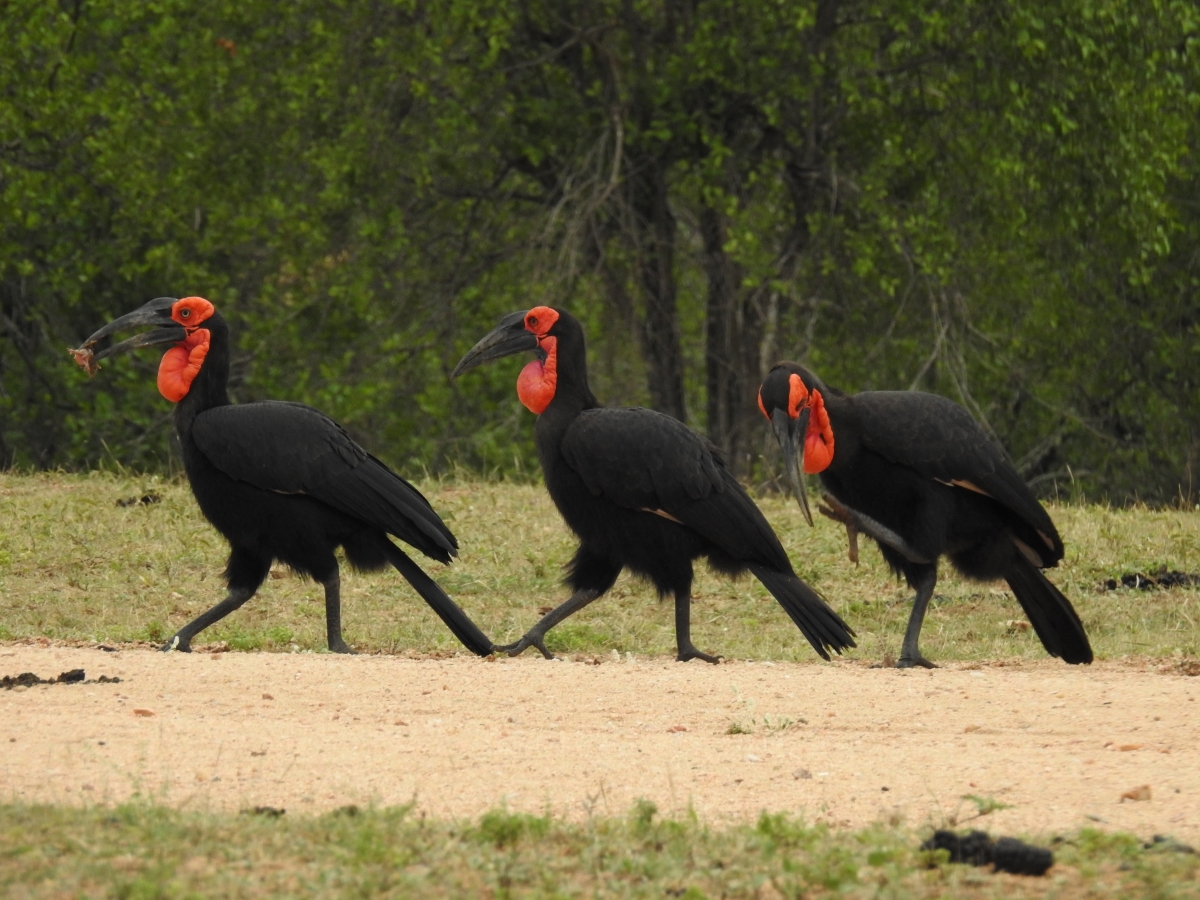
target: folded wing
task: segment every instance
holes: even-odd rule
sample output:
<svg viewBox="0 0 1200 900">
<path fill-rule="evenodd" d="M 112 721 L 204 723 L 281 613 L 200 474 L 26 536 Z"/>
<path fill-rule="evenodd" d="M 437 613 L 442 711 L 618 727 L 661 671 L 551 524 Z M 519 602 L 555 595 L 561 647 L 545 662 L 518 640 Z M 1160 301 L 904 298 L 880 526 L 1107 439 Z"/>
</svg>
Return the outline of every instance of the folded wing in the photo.
<svg viewBox="0 0 1200 900">
<path fill-rule="evenodd" d="M 578 473 L 591 492 L 625 508 L 664 514 L 704 536 L 735 559 L 761 563 L 791 574 L 791 565 L 773 530 L 748 495 L 728 471 L 715 446 L 676 419 L 644 408 L 601 408 L 579 414 L 560 446 L 567 463 Z"/>
<path fill-rule="evenodd" d="M 191 434 L 200 450 L 214 466 L 232 478 L 265 490 L 288 494 L 304 494 L 393 535 L 435 559 L 447 563 L 457 550 L 457 540 L 420 492 L 353 441 L 337 423 L 317 410 L 299 403 L 268 401 L 211 408 L 198 416 Z"/>
<path fill-rule="evenodd" d="M 1043 558 L 1043 565 L 1052 565 L 1063 557 L 1063 545 L 1052 520 L 996 442 L 990 438 L 963 407 L 946 398 L 933 394 L 905 391 L 881 392 L 854 394 L 854 403 L 861 419 L 863 444 L 879 455 L 937 481 L 989 496 L 1041 536 L 1036 550 Z"/>
</svg>

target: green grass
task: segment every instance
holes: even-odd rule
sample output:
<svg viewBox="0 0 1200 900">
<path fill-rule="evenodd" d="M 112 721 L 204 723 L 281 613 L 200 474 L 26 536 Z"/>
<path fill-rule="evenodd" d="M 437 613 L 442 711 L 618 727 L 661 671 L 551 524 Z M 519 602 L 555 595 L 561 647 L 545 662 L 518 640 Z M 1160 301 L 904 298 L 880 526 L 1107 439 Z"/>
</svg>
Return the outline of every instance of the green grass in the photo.
<svg viewBox="0 0 1200 900">
<path fill-rule="evenodd" d="M 1145 850 L 1135 837 L 1090 831 L 1049 839 L 1059 865 L 1044 878 L 997 875 L 986 869 L 945 863 L 943 855 L 920 852 L 923 834 L 881 825 L 858 831 L 835 831 L 783 815 L 763 816 L 754 824 L 708 827 L 692 819 L 660 820 L 653 805 L 642 800 L 626 817 L 571 822 L 497 810 L 472 823 L 425 820 L 403 808 L 378 810 L 349 808 L 318 817 L 201 814 L 140 805 L 72 810 L 56 807 L 0 806 L 0 894 L 30 898 L 89 897 L 140 898 L 211 897 L 523 897 L 782 898 L 816 897 L 887 898 L 1185 898 L 1200 890 L 1200 856 L 1166 850 Z"/>
<path fill-rule="evenodd" d="M 107 642 L 160 641 L 223 596 L 222 571 L 227 550 L 224 540 L 203 520 L 184 482 L 96 473 L 85 475 L 0 475 L 0 640 L 42 637 Z M 1196 657 L 1200 651 L 1200 590 L 1102 591 L 1102 580 L 1130 570 L 1148 571 L 1160 566 L 1200 572 L 1200 513 L 1060 505 L 1050 508 L 1068 546 L 1067 560 L 1050 576 L 1072 600 L 1086 624 L 1098 656 Z M 494 640 L 513 640 L 567 595 L 559 578 L 576 545 L 540 485 L 428 481 L 419 485 L 461 540 L 462 557 L 448 568 L 427 560 L 427 569 Z M 861 541 L 859 567 L 848 563 L 844 530 L 819 516 L 815 529 L 805 525 L 793 500 L 772 495 L 759 500 L 802 577 L 818 588 L 858 633 L 860 647 L 849 656 L 877 661 L 897 652 L 909 609 L 909 589 L 892 578 L 873 543 Z M 1002 583 L 978 584 L 959 578 L 946 566 L 923 632 L 922 649 L 934 660 L 1044 658 L 1044 652 L 1032 632 L 1007 627 L 1023 613 Z M 693 632 L 698 647 L 730 657 L 813 660 L 812 651 L 767 592 L 752 577 L 731 582 L 700 567 L 694 589 Z M 462 648 L 395 572 L 363 575 L 344 572 L 344 634 L 359 651 L 442 653 Z M 585 655 L 612 651 L 664 656 L 674 650 L 673 611 L 645 584 L 624 574 L 610 594 L 550 632 L 548 645 L 561 652 Z M 237 650 L 323 649 L 324 605 L 320 587 L 279 569 L 247 606 L 201 635 L 198 643 L 224 641 Z M 153 491 L 161 503 L 120 507 L 116 501 Z"/>
</svg>

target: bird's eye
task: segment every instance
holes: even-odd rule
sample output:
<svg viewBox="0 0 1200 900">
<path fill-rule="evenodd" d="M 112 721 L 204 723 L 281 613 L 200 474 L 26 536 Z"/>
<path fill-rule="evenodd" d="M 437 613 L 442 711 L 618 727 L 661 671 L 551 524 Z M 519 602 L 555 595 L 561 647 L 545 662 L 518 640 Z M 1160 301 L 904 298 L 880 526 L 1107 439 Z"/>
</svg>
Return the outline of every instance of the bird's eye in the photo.
<svg viewBox="0 0 1200 900">
<path fill-rule="evenodd" d="M 528 321 L 528 325 L 535 327 L 538 325 L 538 319 L 535 317 L 530 317 Z"/>
<path fill-rule="evenodd" d="M 185 308 L 180 311 L 181 318 L 186 318 L 190 317 L 191 312 L 189 309 Z"/>
</svg>

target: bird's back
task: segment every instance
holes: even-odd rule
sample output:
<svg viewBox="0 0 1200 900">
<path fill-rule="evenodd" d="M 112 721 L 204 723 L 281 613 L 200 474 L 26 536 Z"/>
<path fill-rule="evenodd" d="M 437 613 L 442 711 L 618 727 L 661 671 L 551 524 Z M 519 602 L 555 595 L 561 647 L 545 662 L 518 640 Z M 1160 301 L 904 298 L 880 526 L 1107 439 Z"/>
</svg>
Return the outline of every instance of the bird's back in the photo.
<svg viewBox="0 0 1200 900">
<path fill-rule="evenodd" d="M 1000 447 L 962 406 L 942 396 L 916 391 L 861 392 L 851 398 L 864 447 L 892 463 L 908 467 L 926 478 L 991 498 L 1018 522 L 1037 534 L 1037 547 L 1047 565 L 1062 559 L 1063 545 L 1052 520 Z"/>
<path fill-rule="evenodd" d="M 590 494 L 623 509 L 655 512 L 690 528 L 730 558 L 744 563 L 757 562 L 790 573 L 791 565 L 770 524 L 727 468 L 715 446 L 677 420 L 652 410 L 640 408 L 601 408 L 584 411 L 575 419 L 561 440 L 560 451 L 566 466 L 581 479 Z"/>
<path fill-rule="evenodd" d="M 316 409 L 297 403 L 268 401 L 216 407 L 198 415 L 191 430 L 191 438 L 206 460 L 227 477 L 276 494 L 305 495 L 409 543 L 427 555 L 445 562 L 456 552 L 457 540 L 419 491 L 352 440 L 338 424 Z"/>
</svg>

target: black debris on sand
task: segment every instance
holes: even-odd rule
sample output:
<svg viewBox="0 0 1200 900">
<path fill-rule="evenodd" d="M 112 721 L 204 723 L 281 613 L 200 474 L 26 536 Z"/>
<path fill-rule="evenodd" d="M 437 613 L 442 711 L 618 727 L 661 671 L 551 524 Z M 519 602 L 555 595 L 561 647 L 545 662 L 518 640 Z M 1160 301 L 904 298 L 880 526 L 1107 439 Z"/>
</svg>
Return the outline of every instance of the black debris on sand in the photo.
<svg viewBox="0 0 1200 900">
<path fill-rule="evenodd" d="M 1102 584 L 1105 590 L 1115 590 L 1122 587 L 1143 590 L 1167 589 L 1177 587 L 1187 587 L 1200 586 L 1200 574 L 1182 572 L 1177 570 L 1168 570 L 1164 567 L 1149 574 L 1138 572 L 1122 574 L 1119 579 L 1113 578 L 1108 579 Z"/>
<path fill-rule="evenodd" d="M 85 671 L 81 669 L 73 669 L 61 673 L 57 678 L 44 679 L 28 671 L 15 676 L 6 676 L 0 677 L 0 688 L 8 690 L 19 687 L 29 687 L 37 685 L 64 684 L 89 684 L 120 683 L 121 679 L 117 677 L 102 676 L 90 681 L 86 680 Z"/>
<path fill-rule="evenodd" d="M 241 810 L 241 815 L 247 815 L 260 816 L 268 818 L 278 818 L 286 814 L 286 809 L 269 806 L 255 806 L 255 807 Z"/>
<path fill-rule="evenodd" d="M 1147 850 L 1163 852 L 1172 852 L 1195 855 L 1198 852 L 1192 846 L 1181 843 L 1171 836 L 1157 834 L 1152 837 L 1151 841 L 1143 844 L 1143 849 Z"/>
<path fill-rule="evenodd" d="M 1032 846 L 1014 838 L 1004 837 L 992 840 L 986 832 L 972 831 L 963 836 L 947 830 L 937 830 L 932 837 L 920 846 L 924 851 L 947 850 L 951 863 L 965 863 L 978 866 L 995 865 L 995 870 L 1024 875 L 1042 876 L 1053 864 L 1053 855 L 1050 850 Z"/>
<path fill-rule="evenodd" d="M 138 497 L 130 497 L 116 500 L 116 506 L 121 507 L 146 506 L 158 503 L 162 501 L 162 497 L 155 493 L 151 492 Z"/>
</svg>

